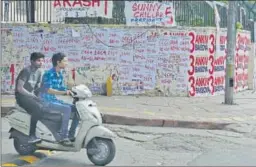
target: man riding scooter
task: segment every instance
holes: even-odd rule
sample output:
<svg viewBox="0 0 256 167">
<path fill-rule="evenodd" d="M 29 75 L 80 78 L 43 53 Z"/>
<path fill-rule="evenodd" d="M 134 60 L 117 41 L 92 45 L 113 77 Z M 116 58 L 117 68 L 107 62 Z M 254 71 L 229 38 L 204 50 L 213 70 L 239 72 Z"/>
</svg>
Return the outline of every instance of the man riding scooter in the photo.
<svg viewBox="0 0 256 167">
<path fill-rule="evenodd" d="M 66 88 L 63 77 L 62 71 L 66 68 L 68 61 L 66 55 L 62 53 L 57 53 L 52 56 L 52 60 L 53 68 L 52 68 L 44 73 L 42 80 L 40 96 L 42 100 L 43 100 L 47 108 L 54 110 L 56 110 L 63 113 L 62 122 L 62 127 L 60 132 L 59 133 L 61 137 L 60 141 L 58 142 L 61 142 L 65 145 L 72 145 L 71 140 L 72 142 L 75 138 L 76 127 L 78 126 L 79 121 L 78 116 L 76 113 L 76 109 L 74 105 L 64 103 L 63 101 L 57 99 L 55 95 L 70 95 L 71 91 Z M 69 120 L 71 115 L 71 112 L 74 112 L 74 118 L 71 125 L 69 132 L 68 131 Z"/>
<path fill-rule="evenodd" d="M 15 95 L 16 101 L 19 106 L 23 108 L 31 115 L 30 134 L 30 138 L 27 143 L 35 143 L 40 141 L 41 139 L 37 137 L 36 136 L 36 126 L 38 121 L 42 118 L 43 114 L 42 109 L 43 109 L 43 105 L 40 100 L 36 95 L 37 94 L 36 89 L 37 91 L 40 86 L 41 78 L 43 74 L 43 70 L 39 69 L 42 67 L 44 61 L 44 57 L 46 57 L 41 53 L 37 52 L 33 52 L 30 57 L 31 65 L 22 69 L 18 76 L 16 80 L 15 91 Z"/>
</svg>

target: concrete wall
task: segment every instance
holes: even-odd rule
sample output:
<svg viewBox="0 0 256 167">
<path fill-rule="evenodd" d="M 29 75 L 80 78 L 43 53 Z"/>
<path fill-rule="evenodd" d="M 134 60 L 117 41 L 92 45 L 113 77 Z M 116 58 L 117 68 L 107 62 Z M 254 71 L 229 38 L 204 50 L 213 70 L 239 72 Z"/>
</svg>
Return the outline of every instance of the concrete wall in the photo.
<svg viewBox="0 0 256 167">
<path fill-rule="evenodd" d="M 46 56 L 45 69 L 49 69 L 51 65 L 50 59 L 53 53 L 58 52 L 63 52 L 67 54 L 69 58 L 69 68 L 67 71 L 67 75 L 71 81 L 71 70 L 76 68 L 75 82 L 87 84 L 95 94 L 101 94 L 105 92 L 105 84 L 108 76 L 112 76 L 114 95 L 141 94 L 159 95 L 170 96 L 208 96 L 221 94 L 224 92 L 224 88 L 226 45 L 226 30 L 222 28 L 220 32 L 216 32 L 216 28 L 191 28 L 187 27 L 171 28 L 141 28 L 117 26 L 109 26 L 67 25 L 39 25 L 5 24 L 2 30 L 2 64 L 1 69 L 2 75 L 2 92 L 13 92 L 15 82 L 14 79 L 22 68 L 29 63 L 29 54 L 34 51 L 42 51 Z M 235 92 L 248 89 L 248 69 L 253 70 L 248 66 L 250 55 L 250 32 L 240 31 L 237 35 Z"/>
</svg>

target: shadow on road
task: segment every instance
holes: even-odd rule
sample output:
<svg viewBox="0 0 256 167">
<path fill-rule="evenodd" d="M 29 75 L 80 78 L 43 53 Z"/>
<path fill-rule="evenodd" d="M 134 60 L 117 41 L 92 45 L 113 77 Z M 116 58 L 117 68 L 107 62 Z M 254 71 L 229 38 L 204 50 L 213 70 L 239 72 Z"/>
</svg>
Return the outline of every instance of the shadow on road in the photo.
<svg viewBox="0 0 256 167">
<path fill-rule="evenodd" d="M 95 167 L 95 165 L 87 163 L 89 162 L 87 161 L 86 163 L 86 159 L 83 164 L 80 160 L 80 162 L 77 162 L 74 158 L 73 160 L 71 156 L 69 159 L 68 159 L 64 157 L 48 157 L 48 158 L 43 160 L 36 164 L 36 166 L 64 166 L 71 167 L 69 166 L 81 167 L 85 167 L 83 166 L 90 167 Z M 87 160 L 87 157 L 86 158 Z"/>
<path fill-rule="evenodd" d="M 13 153 L 9 153 L 5 154 L 2 154 L 1 157 L 2 161 L 1 164 L 5 163 L 10 162 L 20 157 L 20 155 Z"/>
</svg>

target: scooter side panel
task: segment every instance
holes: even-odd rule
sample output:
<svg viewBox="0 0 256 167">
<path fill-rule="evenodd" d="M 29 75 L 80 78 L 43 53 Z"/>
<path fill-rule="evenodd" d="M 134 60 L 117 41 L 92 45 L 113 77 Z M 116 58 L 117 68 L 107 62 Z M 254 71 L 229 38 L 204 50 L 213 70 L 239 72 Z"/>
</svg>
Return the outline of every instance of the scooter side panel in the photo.
<svg viewBox="0 0 256 167">
<path fill-rule="evenodd" d="M 43 121 L 38 121 L 37 125 L 36 134 L 38 136 L 42 139 L 44 139 L 50 141 L 55 141 L 55 137 L 49 128 L 51 127 L 48 127 L 41 122 Z"/>
<path fill-rule="evenodd" d="M 13 113 L 7 116 L 6 117 L 11 127 L 16 130 L 24 134 L 25 135 L 29 136 L 30 127 L 31 117 L 32 116 L 27 113 L 18 111 L 18 110 L 14 108 L 10 111 Z M 36 135 L 41 138 L 47 140 L 51 141 L 55 141 L 55 139 L 51 131 L 39 120 L 37 124 Z"/>
<path fill-rule="evenodd" d="M 7 116 L 6 117 L 11 127 L 17 130 L 18 131 L 19 131 L 26 135 L 29 135 L 30 128 L 30 124 L 31 116 L 29 114 L 22 112 L 20 112 L 16 109 L 12 109 L 13 113 Z"/>
</svg>

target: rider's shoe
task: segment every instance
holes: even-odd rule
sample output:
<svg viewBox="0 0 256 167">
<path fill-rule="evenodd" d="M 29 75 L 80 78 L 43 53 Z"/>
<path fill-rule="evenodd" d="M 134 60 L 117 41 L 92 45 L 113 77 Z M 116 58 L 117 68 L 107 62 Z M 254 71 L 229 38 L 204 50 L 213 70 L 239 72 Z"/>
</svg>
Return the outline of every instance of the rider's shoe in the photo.
<svg viewBox="0 0 256 167">
<path fill-rule="evenodd" d="M 75 137 L 69 137 L 69 139 L 72 143 L 73 142 L 75 141 Z"/>
<path fill-rule="evenodd" d="M 28 143 L 36 143 L 41 141 L 42 140 L 34 135 L 30 136 L 30 137 L 28 141 Z"/>
<path fill-rule="evenodd" d="M 72 146 L 74 144 L 67 138 L 63 138 L 65 139 L 61 139 L 59 142 L 64 145 L 67 146 Z"/>
</svg>

